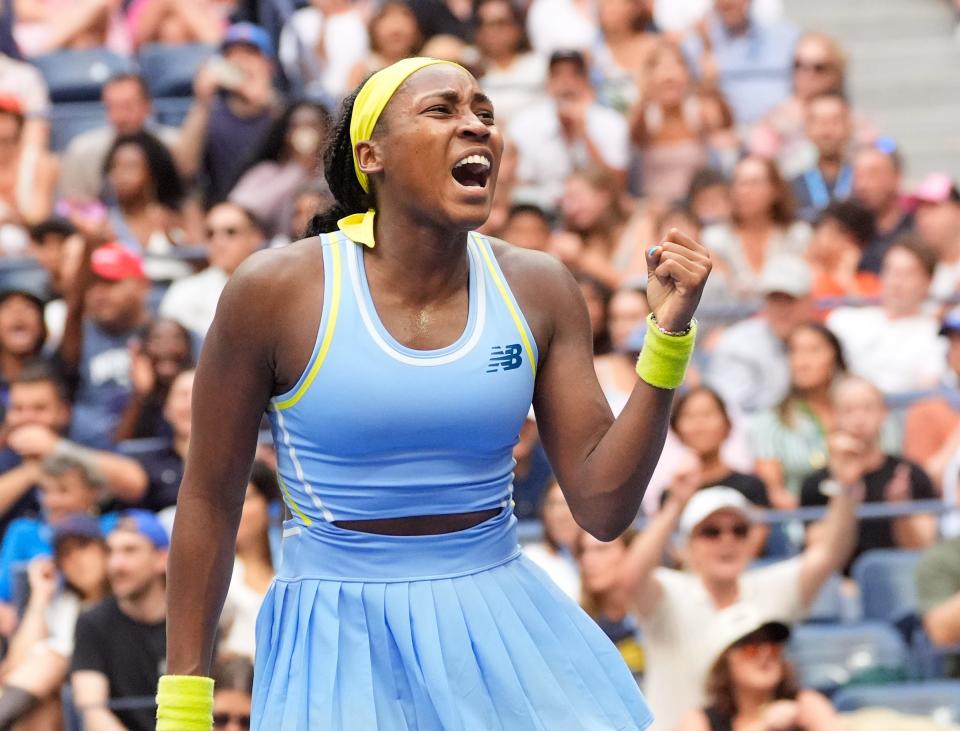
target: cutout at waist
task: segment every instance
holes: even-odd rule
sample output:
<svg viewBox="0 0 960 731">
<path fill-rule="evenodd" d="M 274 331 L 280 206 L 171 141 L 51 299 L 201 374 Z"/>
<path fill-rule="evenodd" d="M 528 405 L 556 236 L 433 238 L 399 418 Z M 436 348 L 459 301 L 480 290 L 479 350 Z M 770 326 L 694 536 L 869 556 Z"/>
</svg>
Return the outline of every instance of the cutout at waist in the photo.
<svg viewBox="0 0 960 731">
<path fill-rule="evenodd" d="M 488 510 L 451 514 L 415 516 L 366 520 L 334 521 L 333 525 L 345 530 L 378 535 L 403 536 L 441 535 L 469 529 L 493 518 L 502 511 L 498 507 Z"/>
</svg>

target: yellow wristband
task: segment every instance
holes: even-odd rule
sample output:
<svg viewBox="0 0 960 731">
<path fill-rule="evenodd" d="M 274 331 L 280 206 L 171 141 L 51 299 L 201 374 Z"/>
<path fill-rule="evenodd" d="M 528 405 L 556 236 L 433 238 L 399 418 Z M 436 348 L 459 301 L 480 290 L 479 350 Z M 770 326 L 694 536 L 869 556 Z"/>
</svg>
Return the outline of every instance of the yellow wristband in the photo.
<svg viewBox="0 0 960 731">
<path fill-rule="evenodd" d="M 689 331 L 682 335 L 669 335 L 662 332 L 651 314 L 647 319 L 647 327 L 642 349 L 636 367 L 639 377 L 647 383 L 655 387 L 665 389 L 676 389 L 683 383 L 687 366 L 693 352 L 698 323 L 694 320 L 691 324 Z"/>
<path fill-rule="evenodd" d="M 213 678 L 198 676 L 177 676 L 165 675 L 160 678 L 156 697 L 157 705 L 157 731 L 210 731 L 213 724 L 213 705 L 214 683 Z"/>
</svg>

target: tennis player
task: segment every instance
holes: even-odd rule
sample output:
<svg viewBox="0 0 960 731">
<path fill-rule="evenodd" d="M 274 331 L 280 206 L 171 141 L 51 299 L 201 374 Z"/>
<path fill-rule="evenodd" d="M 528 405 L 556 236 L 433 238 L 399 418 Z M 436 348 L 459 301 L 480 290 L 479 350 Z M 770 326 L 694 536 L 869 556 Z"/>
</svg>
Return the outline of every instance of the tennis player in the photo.
<svg viewBox="0 0 960 731">
<path fill-rule="evenodd" d="M 589 317 L 573 278 L 558 260 L 474 233 L 489 215 L 503 144 L 490 101 L 467 70 L 449 62 L 413 57 L 376 72 L 346 102 L 325 159 L 326 175 L 337 204 L 313 221 L 318 236 L 250 257 L 225 288 L 200 360 L 195 383 L 192 439 L 180 496 L 169 566 L 168 672 L 158 690 L 158 731 L 209 731 L 212 689 L 209 673 L 215 629 L 231 573 L 237 527 L 262 413 L 268 412 L 278 456 L 278 474 L 291 517 L 284 525 L 282 562 L 258 618 L 252 726 L 259 731 L 441 731 L 645 729 L 652 715 L 616 649 L 587 616 L 519 552 L 511 505 L 512 449 L 532 401 L 544 446 L 577 522 L 600 539 L 613 539 L 632 522 L 661 451 L 674 389 L 681 383 L 695 338 L 694 312 L 711 266 L 706 248 L 676 230 L 648 251 L 650 318 L 635 389 L 616 421 L 594 374 Z"/>
</svg>

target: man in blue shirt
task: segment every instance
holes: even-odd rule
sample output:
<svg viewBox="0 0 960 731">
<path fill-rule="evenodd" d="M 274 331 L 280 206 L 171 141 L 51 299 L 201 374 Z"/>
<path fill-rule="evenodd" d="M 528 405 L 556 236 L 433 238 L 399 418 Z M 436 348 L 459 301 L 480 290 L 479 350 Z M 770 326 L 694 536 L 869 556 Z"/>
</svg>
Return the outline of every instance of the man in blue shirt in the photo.
<svg viewBox="0 0 960 731">
<path fill-rule="evenodd" d="M 767 112 L 791 93 L 792 65 L 794 47 L 799 37 L 799 30 L 788 24 L 762 24 L 752 19 L 750 11 L 751 0 L 714 0 L 714 11 L 683 44 L 684 51 L 701 80 L 718 85 L 734 112 L 736 123 L 741 126 L 753 124 L 761 119 Z"/>
<path fill-rule="evenodd" d="M 808 101 L 806 109 L 806 134 L 818 151 L 818 163 L 792 181 L 792 185 L 800 217 L 812 223 L 830 202 L 848 198 L 852 192 L 853 171 L 848 155 L 852 132 L 851 114 L 847 100 L 840 92 L 824 92 Z"/>
</svg>

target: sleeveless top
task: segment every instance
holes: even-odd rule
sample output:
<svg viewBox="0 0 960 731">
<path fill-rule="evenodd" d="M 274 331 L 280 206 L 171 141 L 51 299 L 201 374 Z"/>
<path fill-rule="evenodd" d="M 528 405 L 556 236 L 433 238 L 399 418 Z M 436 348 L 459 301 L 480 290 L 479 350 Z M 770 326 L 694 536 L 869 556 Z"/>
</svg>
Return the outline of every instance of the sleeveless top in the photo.
<svg viewBox="0 0 960 731">
<path fill-rule="evenodd" d="M 324 268 L 323 310 L 313 353 L 299 380 L 289 391 L 270 400 L 268 412 L 276 448 L 281 489 L 296 521 L 308 526 L 314 521 L 363 520 L 479 511 L 510 506 L 514 462 L 512 452 L 532 401 L 537 359 L 536 342 L 496 260 L 489 241 L 473 232 L 468 237 L 469 281 L 469 313 L 465 330 L 454 343 L 436 350 L 417 350 L 406 347 L 392 337 L 378 317 L 366 278 L 362 247 L 339 232 L 321 236 Z"/>
</svg>

